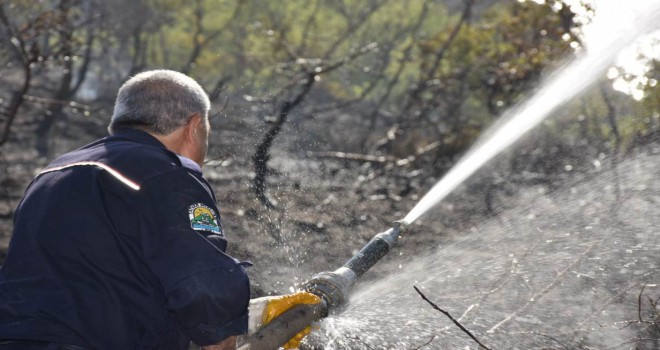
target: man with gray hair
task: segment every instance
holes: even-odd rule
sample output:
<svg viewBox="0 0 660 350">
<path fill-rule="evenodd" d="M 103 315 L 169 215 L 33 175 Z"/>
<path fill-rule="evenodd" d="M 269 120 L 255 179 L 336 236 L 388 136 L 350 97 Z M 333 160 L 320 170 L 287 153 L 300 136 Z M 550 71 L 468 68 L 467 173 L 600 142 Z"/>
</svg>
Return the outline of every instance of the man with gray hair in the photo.
<svg viewBox="0 0 660 350">
<path fill-rule="evenodd" d="M 213 190 L 202 176 L 202 166 L 208 148 L 210 102 L 205 92 L 194 80 L 178 72 L 155 70 L 135 75 L 120 88 L 109 128 L 110 136 L 57 158 L 31 182 L 15 213 L 15 226 L 6 261 L 0 270 L 0 349 L 188 349 L 191 341 L 207 349 L 234 349 L 237 335 L 246 333 L 248 325 L 249 283 L 244 267 L 250 265 L 226 255 L 227 244 Z"/>
</svg>

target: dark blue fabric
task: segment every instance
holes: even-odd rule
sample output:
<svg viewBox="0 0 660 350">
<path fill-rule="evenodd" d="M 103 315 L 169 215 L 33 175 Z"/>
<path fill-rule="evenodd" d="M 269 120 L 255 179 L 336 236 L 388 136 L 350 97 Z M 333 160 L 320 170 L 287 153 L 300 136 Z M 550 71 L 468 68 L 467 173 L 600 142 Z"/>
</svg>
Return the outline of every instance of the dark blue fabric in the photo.
<svg viewBox="0 0 660 350">
<path fill-rule="evenodd" d="M 220 228 L 216 233 L 192 229 L 189 209 L 201 205 L 212 210 L 220 226 L 220 217 L 211 188 L 198 171 L 184 167 L 176 155 L 166 150 L 158 140 L 141 131 L 127 130 L 62 156 L 51 163 L 47 169 L 83 162 L 97 162 L 116 170 L 115 174 L 99 166 L 83 165 L 42 173 L 30 184 L 15 214 L 15 226 L 6 261 L 0 270 L 0 339 L 29 339 L 85 346 L 97 349 L 187 349 L 191 340 L 200 345 L 215 344 L 230 336 L 247 332 L 247 308 L 249 300 L 249 282 L 242 264 L 225 253 L 227 242 Z M 139 190 L 130 188 L 117 174 L 139 186 Z"/>
</svg>

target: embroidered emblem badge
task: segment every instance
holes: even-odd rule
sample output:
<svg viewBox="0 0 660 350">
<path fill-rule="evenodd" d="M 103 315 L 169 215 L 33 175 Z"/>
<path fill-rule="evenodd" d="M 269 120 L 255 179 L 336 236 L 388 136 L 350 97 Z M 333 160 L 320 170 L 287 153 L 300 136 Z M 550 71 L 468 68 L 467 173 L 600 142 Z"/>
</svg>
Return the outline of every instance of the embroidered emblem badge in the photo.
<svg viewBox="0 0 660 350">
<path fill-rule="evenodd" d="M 201 203 L 197 203 L 190 206 L 189 211 L 189 217 L 191 224 L 192 229 L 200 231 L 208 231 L 217 234 L 222 234 L 219 223 L 214 211 L 207 206 Z"/>
</svg>

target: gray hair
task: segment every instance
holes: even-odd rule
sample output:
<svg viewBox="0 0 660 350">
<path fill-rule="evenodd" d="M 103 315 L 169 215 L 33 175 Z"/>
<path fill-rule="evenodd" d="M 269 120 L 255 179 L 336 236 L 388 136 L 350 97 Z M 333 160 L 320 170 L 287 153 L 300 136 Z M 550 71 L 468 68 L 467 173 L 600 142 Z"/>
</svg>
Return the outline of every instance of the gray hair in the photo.
<svg viewBox="0 0 660 350">
<path fill-rule="evenodd" d="M 119 130 L 128 128 L 135 129 L 140 129 L 160 135 L 166 135 L 185 124 L 190 116 L 197 113 L 206 119 L 211 106 L 208 96 L 200 85 L 195 80 L 179 72 L 168 70 L 153 70 L 140 73 L 132 77 L 122 85 L 118 92 L 111 121 L 108 127 L 109 134 L 113 134 Z"/>
</svg>

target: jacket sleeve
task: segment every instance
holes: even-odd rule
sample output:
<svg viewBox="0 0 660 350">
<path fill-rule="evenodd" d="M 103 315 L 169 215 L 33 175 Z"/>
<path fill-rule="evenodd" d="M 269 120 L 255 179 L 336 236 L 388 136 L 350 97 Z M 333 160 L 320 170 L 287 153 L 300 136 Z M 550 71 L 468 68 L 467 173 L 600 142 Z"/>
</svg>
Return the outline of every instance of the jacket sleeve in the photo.
<svg viewBox="0 0 660 350">
<path fill-rule="evenodd" d="M 146 262 L 160 281 L 167 298 L 167 308 L 174 313 L 182 330 L 197 344 L 202 346 L 216 344 L 230 336 L 247 333 L 247 313 L 250 293 L 248 277 L 241 263 L 225 253 L 226 241 L 222 229 L 219 214 L 211 194 L 194 176 L 182 169 L 164 174 L 148 181 L 141 190 L 142 238 L 142 248 Z"/>
</svg>

